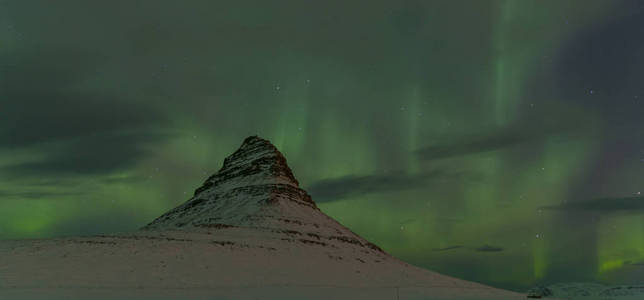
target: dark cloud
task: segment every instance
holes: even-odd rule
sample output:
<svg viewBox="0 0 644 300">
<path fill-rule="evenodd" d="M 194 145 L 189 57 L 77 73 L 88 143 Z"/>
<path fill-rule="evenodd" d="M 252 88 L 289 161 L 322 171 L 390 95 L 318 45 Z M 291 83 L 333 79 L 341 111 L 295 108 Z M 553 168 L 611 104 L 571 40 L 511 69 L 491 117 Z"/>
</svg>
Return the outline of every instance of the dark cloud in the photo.
<svg viewBox="0 0 644 300">
<path fill-rule="evenodd" d="M 481 138 L 476 138 L 472 140 L 449 144 L 431 146 L 418 150 L 418 155 L 423 159 L 428 160 L 455 157 L 486 152 L 493 151 L 512 146 L 525 142 L 527 139 L 519 135 L 511 134 L 506 135 L 494 136 L 489 136 Z"/>
<path fill-rule="evenodd" d="M 155 109 L 146 108 L 120 99 L 99 99 L 94 96 L 76 92 L 64 92 L 52 91 L 51 93 L 43 92 L 39 96 L 32 93 L 22 93 L 9 96 L 11 102 L 3 104 L 3 116 L 0 120 L 0 147 L 25 147 L 52 141 L 57 141 L 91 136 L 110 135 L 123 132 L 132 132 L 151 131 L 155 128 L 162 128 L 166 121 Z"/>
<path fill-rule="evenodd" d="M 481 252 L 499 252 L 504 251 L 504 248 L 493 246 L 488 245 L 484 245 L 475 249 L 476 251 Z"/>
<path fill-rule="evenodd" d="M 65 192 L 43 191 L 37 191 L 33 190 L 25 191 L 18 191 L 0 190 L 0 199 L 45 199 L 54 197 L 57 198 L 67 196 L 71 196 L 75 197 L 84 194 L 80 192 Z"/>
<path fill-rule="evenodd" d="M 552 124 L 539 129 L 523 128 L 502 129 L 490 132 L 484 132 L 477 134 L 473 134 L 462 137 L 450 137 L 448 142 L 442 142 L 422 148 L 415 152 L 422 160 L 432 160 L 463 156 L 505 149 L 524 144 L 535 143 L 541 142 L 547 137 L 557 135 L 568 135 L 576 131 L 572 125 L 562 124 Z"/>
<path fill-rule="evenodd" d="M 456 246 L 451 246 L 443 248 L 435 248 L 430 251 L 432 251 L 436 252 L 445 251 L 451 250 L 464 248 L 464 246 L 460 245 L 454 245 Z"/>
<path fill-rule="evenodd" d="M 312 184 L 306 188 L 316 202 L 328 202 L 335 201 L 354 196 L 375 193 L 383 193 L 418 188 L 426 186 L 434 180 L 457 177 L 462 177 L 464 174 L 453 173 L 439 170 L 437 171 L 431 171 L 415 175 L 399 174 L 372 175 L 358 176 L 347 176 L 338 178 L 321 180 Z"/>
<path fill-rule="evenodd" d="M 126 134 L 122 135 L 107 135 L 78 138 L 68 142 L 64 142 L 45 158 L 38 161 L 9 165 L 0 169 L 6 175 L 17 176 L 60 175 L 104 174 L 119 170 L 126 169 L 132 166 L 151 152 L 150 147 L 155 144 L 166 139 L 167 135 L 135 134 Z"/>
<path fill-rule="evenodd" d="M 153 106 L 140 104 L 124 95 L 111 95 L 105 91 L 88 88 L 79 88 L 93 71 L 106 63 L 86 53 L 77 53 L 67 49 L 49 49 L 45 51 L 23 51 L 18 53 L 12 52 L 0 56 L 0 64 L 11 65 L 0 70 L 3 79 L 0 83 L 0 90 L 2 110 L 0 112 L 0 147 L 23 147 L 50 141 L 125 131 L 138 131 L 146 129 L 158 128 L 167 123 L 165 116 Z"/>
<path fill-rule="evenodd" d="M 78 181 L 73 178 L 63 177 L 34 177 L 30 178 L 16 177 L 5 176 L 2 182 L 9 183 L 14 186 L 21 186 L 38 189 L 49 186 L 66 187 L 73 187 L 78 185 Z"/>
<path fill-rule="evenodd" d="M 607 212 L 605 213 L 622 211 L 639 212 L 644 211 L 644 197 L 625 197 L 621 198 L 601 198 L 584 201 L 571 202 L 556 206 L 546 206 L 541 208 L 551 210 L 572 211 Z"/>
<path fill-rule="evenodd" d="M 151 147 L 171 137 L 166 129 L 168 122 L 164 114 L 153 106 L 140 104 L 124 95 L 117 96 L 89 88 L 77 88 L 83 84 L 83 76 L 98 68 L 103 62 L 98 58 L 82 53 L 57 49 L 35 51 L 10 52 L 0 56 L 0 64 L 5 66 L 0 72 L 3 78 L 0 84 L 1 105 L 0 118 L 0 148 L 32 150 L 44 154 L 44 159 L 7 165 L 0 168 L 4 176 L 44 175 L 48 176 L 76 174 L 100 174 L 130 167 L 147 154 Z"/>
</svg>

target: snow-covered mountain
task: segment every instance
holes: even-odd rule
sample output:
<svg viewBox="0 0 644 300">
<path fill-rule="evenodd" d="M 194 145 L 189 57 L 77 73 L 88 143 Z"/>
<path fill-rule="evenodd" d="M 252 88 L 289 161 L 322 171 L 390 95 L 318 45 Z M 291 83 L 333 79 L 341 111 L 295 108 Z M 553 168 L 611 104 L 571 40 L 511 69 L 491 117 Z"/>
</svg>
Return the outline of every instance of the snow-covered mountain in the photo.
<svg viewBox="0 0 644 300">
<path fill-rule="evenodd" d="M 284 156 L 269 141 L 253 136 L 246 139 L 238 150 L 225 159 L 223 167 L 196 190 L 194 196 L 183 204 L 161 216 L 142 229 L 149 230 L 187 230 L 196 231 L 213 228 L 245 228 L 258 232 L 283 233 L 285 241 L 323 245 L 342 247 L 358 247 L 364 253 L 379 255 L 386 255 L 379 247 L 365 240 L 323 213 L 307 193 L 299 185 L 287 164 Z"/>
<path fill-rule="evenodd" d="M 283 155 L 267 140 L 255 136 L 245 139 L 240 148 L 225 160 L 222 168 L 202 185 L 189 200 L 159 217 L 138 231 L 126 234 L 40 240 L 0 241 L 0 298 L 15 299 L 36 297 L 65 299 L 86 297 L 111 299 L 115 297 L 169 299 L 180 297 L 194 299 L 507 299 L 526 299 L 524 295 L 450 277 L 412 266 L 393 257 L 323 213 L 307 193 L 300 188 Z"/>
</svg>

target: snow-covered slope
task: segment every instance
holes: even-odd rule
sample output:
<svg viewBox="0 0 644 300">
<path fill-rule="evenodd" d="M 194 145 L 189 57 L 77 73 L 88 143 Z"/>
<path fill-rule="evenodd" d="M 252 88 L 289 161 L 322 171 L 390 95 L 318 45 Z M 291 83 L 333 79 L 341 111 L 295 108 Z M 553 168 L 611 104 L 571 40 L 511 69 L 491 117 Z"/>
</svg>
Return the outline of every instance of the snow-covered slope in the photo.
<svg viewBox="0 0 644 300">
<path fill-rule="evenodd" d="M 576 282 L 572 283 L 560 283 L 544 287 L 536 287 L 529 291 L 529 296 L 540 297 L 548 299 L 553 298 L 579 300 L 640 300 L 644 299 L 644 285 L 634 285 L 612 286 L 608 286 L 596 283 L 587 283 Z"/>
<path fill-rule="evenodd" d="M 400 299 L 526 299 L 523 295 L 449 277 L 412 266 L 393 257 L 321 212 L 308 194 L 301 189 L 281 153 L 269 142 L 257 137 L 248 137 L 238 150 L 226 159 L 220 171 L 206 180 L 191 199 L 156 219 L 139 231 L 126 234 L 42 240 L 0 241 L 0 299 L 31 298 L 139 298 L 174 299 L 179 297 L 194 299 Z"/>
</svg>

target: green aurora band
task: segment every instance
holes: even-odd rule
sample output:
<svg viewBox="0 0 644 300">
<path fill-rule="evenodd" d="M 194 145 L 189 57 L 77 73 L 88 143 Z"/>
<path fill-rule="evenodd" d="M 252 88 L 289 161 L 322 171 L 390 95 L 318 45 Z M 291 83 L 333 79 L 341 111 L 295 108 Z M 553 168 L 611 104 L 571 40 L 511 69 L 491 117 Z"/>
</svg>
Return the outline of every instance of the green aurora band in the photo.
<svg viewBox="0 0 644 300">
<path fill-rule="evenodd" d="M 77 61 L 65 48 L 102 58 L 99 62 L 89 59 L 92 72 L 80 67 L 65 86 L 54 89 L 63 94 L 101 94 L 107 99 L 124 97 L 144 114 L 157 110 L 164 117 L 160 124 L 133 128 L 128 134 L 158 133 L 164 138 L 140 145 L 141 157 L 125 166 L 98 172 L 21 172 L 37 163 L 53 159 L 58 152 L 75 151 L 73 136 L 21 144 L 0 143 L 0 238 L 40 238 L 132 230 L 188 199 L 201 182 L 220 167 L 224 158 L 237 148 L 245 136 L 257 134 L 272 141 L 283 152 L 301 185 L 310 191 L 323 211 L 394 255 L 413 264 L 453 276 L 517 290 L 537 284 L 569 279 L 620 282 L 633 280 L 637 263 L 644 262 L 644 220 L 641 213 L 603 213 L 545 209 L 573 199 L 602 155 L 602 112 L 557 92 L 556 59 L 576 33 L 627 14 L 616 1 L 492 1 L 370 1 L 368 5 L 336 2 L 309 4 L 286 0 L 280 5 L 247 0 L 215 8 L 198 0 L 179 9 L 174 1 L 158 1 L 149 12 L 150 1 L 129 8 L 118 25 L 108 21 L 120 12 L 120 4 L 94 6 L 73 0 L 54 8 L 44 3 L 28 8 L 16 1 L 0 1 L 0 63 L 19 66 L 1 70 L 4 79 L 25 64 L 51 61 L 49 70 L 28 66 L 24 72 L 40 72 L 55 76 Z M 391 189 L 367 187 L 352 193 L 350 184 L 340 185 L 353 177 L 387 179 Z M 596 196 L 620 196 L 606 191 L 636 191 L 637 184 L 614 180 Z M 317 182 L 337 182 L 339 198 L 316 197 Z M 642 178 L 642 166 L 623 165 L 611 177 Z M 40 59 L 21 54 L 36 46 L 59 51 Z M 3 101 L 14 102 L 16 93 L 2 92 Z M 20 128 L 0 129 L 4 135 Z M 550 92 L 532 94 L 536 87 Z M 75 26 L 88 21 L 87 30 Z"/>
</svg>

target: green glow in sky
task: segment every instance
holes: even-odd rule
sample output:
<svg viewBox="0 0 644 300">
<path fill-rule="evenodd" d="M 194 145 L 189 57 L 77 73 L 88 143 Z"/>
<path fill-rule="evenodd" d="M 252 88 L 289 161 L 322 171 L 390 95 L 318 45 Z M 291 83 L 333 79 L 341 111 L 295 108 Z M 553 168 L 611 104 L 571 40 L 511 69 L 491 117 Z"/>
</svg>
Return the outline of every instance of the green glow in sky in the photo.
<svg viewBox="0 0 644 300">
<path fill-rule="evenodd" d="M 610 201 L 644 193 L 644 129 L 640 118 L 644 110 L 640 54 L 644 43 L 634 31 L 644 25 L 637 16 L 643 7 L 632 1 L 589 0 L 583 3 L 557 0 L 367 1 L 240 1 L 224 4 L 207 1 L 154 1 L 93 3 L 69 0 L 53 6 L 43 1 L 0 1 L 0 238 L 36 238 L 133 230 L 182 202 L 250 135 L 257 134 L 272 141 L 285 155 L 301 185 L 310 192 L 323 211 L 396 256 L 417 265 L 462 278 L 519 290 L 538 284 L 566 281 L 594 280 L 619 283 L 633 281 L 644 258 L 643 205 L 622 209 Z M 584 205 L 599 200 L 601 207 Z"/>
</svg>

